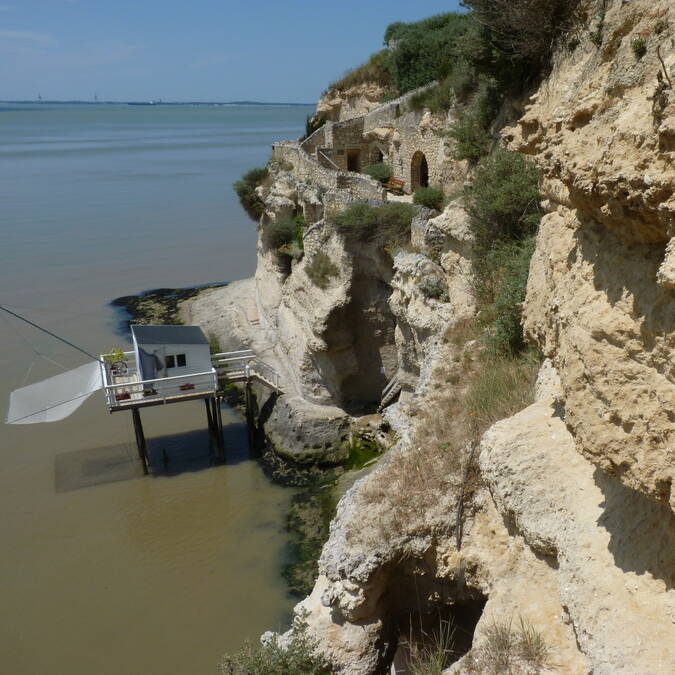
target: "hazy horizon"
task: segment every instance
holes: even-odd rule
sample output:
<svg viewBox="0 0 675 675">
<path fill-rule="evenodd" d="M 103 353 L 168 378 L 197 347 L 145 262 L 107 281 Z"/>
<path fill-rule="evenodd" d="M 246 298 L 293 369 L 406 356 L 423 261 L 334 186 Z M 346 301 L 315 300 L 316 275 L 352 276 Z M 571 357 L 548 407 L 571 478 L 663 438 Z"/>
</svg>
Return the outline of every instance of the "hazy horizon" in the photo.
<svg viewBox="0 0 675 675">
<path fill-rule="evenodd" d="M 459 0 L 434 0 L 413 4 L 399 0 L 378 0 L 365 4 L 352 0 L 345 0 L 338 9 L 329 4 L 294 2 L 282 4 L 266 0 L 252 2 L 205 0 L 190 4 L 183 0 L 147 1 L 119 0 L 115 3 L 75 0 L 0 0 L 0 56 L 7 67 L 0 90 L 1 101 L 36 101 L 38 94 L 51 101 L 92 101 L 97 94 L 99 101 L 123 102 L 157 100 L 187 102 L 267 101 L 280 103 L 315 102 L 328 84 L 359 64 L 380 47 L 386 26 L 395 21 L 415 21 L 437 13 L 458 10 Z"/>
</svg>

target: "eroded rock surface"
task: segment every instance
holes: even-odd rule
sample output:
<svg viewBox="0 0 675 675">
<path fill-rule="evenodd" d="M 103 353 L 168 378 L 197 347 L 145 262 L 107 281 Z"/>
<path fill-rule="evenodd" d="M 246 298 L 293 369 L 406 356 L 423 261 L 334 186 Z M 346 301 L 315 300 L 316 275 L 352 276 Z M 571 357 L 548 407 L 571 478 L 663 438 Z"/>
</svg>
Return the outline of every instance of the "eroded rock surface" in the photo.
<svg viewBox="0 0 675 675">
<path fill-rule="evenodd" d="M 675 299 L 673 288 L 673 237 L 675 233 L 675 169 L 674 158 L 675 90 L 664 86 L 665 78 L 657 50 L 658 45 L 667 73 L 675 70 L 672 31 L 656 33 L 656 23 L 667 19 L 670 1 L 624 2 L 607 2 L 602 47 L 597 50 L 583 43 L 571 54 L 560 51 L 549 80 L 539 89 L 516 127 L 505 132 L 511 148 L 532 155 L 543 172 L 542 192 L 548 200 L 531 268 L 525 312 L 526 330 L 558 368 L 564 390 L 566 422 L 580 450 L 590 461 L 631 487 L 675 507 L 675 493 L 672 488 L 675 459 Z M 646 38 L 647 54 L 637 60 L 631 45 L 637 37 Z"/>
</svg>

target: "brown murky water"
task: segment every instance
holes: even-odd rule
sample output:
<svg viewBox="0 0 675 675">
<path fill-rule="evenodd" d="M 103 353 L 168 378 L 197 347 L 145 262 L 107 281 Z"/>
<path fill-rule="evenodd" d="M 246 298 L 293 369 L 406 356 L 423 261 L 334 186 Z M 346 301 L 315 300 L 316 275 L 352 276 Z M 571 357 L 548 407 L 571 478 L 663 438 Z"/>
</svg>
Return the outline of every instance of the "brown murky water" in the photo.
<svg viewBox="0 0 675 675">
<path fill-rule="evenodd" d="M 248 454 L 242 419 L 232 411 L 225 413 L 228 464 L 209 467 L 204 405 L 199 402 L 143 410 L 144 427 L 161 473 L 147 478 L 140 475 L 129 413 L 107 414 L 102 395 L 95 395 L 68 420 L 51 424 L 0 427 L 0 598 L 0 671 L 13 675 L 194 674 L 215 673 L 222 652 L 237 649 L 246 637 L 255 641 L 262 631 L 283 625 L 293 604 L 280 574 L 287 538 L 282 526 L 292 491 L 271 484 Z M 0 300 L 95 353 L 128 344 L 118 332 L 109 299 L 158 286 L 182 286 L 243 277 L 253 272 L 255 231 L 237 205 L 228 185 L 248 167 L 265 162 L 272 139 L 298 136 L 307 110 L 96 109 L 0 111 L 0 235 Z M 13 320 L 0 319 L 0 404 L 4 410 L 10 389 L 84 363 L 81 356 Z M 170 460 L 163 466 L 162 448 Z"/>
</svg>

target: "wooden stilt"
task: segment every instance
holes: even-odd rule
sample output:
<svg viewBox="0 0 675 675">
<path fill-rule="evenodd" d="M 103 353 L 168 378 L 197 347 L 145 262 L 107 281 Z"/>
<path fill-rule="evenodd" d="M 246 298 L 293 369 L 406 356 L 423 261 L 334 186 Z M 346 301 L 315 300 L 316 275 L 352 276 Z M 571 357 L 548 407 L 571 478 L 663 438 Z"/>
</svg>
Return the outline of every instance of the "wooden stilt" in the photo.
<svg viewBox="0 0 675 675">
<path fill-rule="evenodd" d="M 217 400 L 217 396 L 211 399 L 212 417 L 214 424 L 215 447 L 216 457 L 221 460 L 222 452 L 222 432 L 219 424 L 219 420 L 218 416 L 219 408 Z"/>
<path fill-rule="evenodd" d="M 218 434 L 219 444 L 220 448 L 221 460 L 225 461 L 225 449 L 223 435 L 222 409 L 221 407 L 222 403 L 222 399 L 216 395 L 216 405 L 218 424 Z"/>
<path fill-rule="evenodd" d="M 140 414 L 139 408 L 132 408 L 132 414 L 139 457 L 141 461 L 144 475 L 148 475 L 148 460 L 146 444 Z"/>
<path fill-rule="evenodd" d="M 253 397 L 250 380 L 247 380 L 245 386 L 245 410 L 247 425 L 249 446 L 249 450 L 252 451 L 254 446 L 255 437 L 254 436 L 253 411 Z"/>
<path fill-rule="evenodd" d="M 214 430 L 214 425 L 211 407 L 209 398 L 205 398 L 204 403 L 206 408 L 208 429 L 209 437 L 209 447 L 211 452 L 213 453 L 215 449 L 214 448 L 215 437 Z"/>
</svg>

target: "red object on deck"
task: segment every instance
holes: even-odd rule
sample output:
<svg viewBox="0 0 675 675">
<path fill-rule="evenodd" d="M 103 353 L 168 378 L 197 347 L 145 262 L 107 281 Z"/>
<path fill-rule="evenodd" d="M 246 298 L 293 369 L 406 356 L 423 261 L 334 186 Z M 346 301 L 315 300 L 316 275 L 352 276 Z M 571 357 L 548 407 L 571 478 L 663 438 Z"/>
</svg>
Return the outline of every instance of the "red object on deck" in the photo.
<svg viewBox="0 0 675 675">
<path fill-rule="evenodd" d="M 186 383 L 181 385 L 180 386 L 180 390 L 186 391 L 187 390 L 191 390 L 195 388 L 195 385 L 191 383 Z"/>
<path fill-rule="evenodd" d="M 131 398 L 131 394 L 128 392 L 122 392 L 124 393 L 116 394 L 115 399 L 117 401 L 127 400 Z"/>
</svg>

